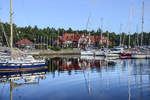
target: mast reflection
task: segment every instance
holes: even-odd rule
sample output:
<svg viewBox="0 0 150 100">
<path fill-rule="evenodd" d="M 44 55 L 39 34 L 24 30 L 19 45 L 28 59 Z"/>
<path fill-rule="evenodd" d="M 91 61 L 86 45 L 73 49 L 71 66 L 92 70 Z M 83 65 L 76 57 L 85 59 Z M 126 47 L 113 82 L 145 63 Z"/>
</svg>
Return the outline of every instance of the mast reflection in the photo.
<svg viewBox="0 0 150 100">
<path fill-rule="evenodd" d="M 19 87 L 27 85 L 39 85 L 39 81 L 41 80 L 45 80 L 46 78 L 45 74 L 46 74 L 47 69 L 39 69 L 41 70 L 36 70 L 21 72 L 0 72 L 0 83 L 5 83 L 3 84 L 8 83 L 10 84 L 10 100 L 13 100 L 13 89 Z M 20 83 L 20 80 L 23 80 L 23 82 L 21 81 Z"/>
</svg>

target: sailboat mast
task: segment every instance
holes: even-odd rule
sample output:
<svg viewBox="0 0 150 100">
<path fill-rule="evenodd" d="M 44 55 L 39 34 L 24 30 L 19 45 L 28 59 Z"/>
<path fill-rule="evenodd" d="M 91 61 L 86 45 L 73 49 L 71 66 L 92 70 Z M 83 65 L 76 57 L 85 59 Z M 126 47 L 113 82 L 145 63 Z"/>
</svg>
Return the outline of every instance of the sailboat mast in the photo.
<svg viewBox="0 0 150 100">
<path fill-rule="evenodd" d="M 103 25 L 103 18 L 101 18 L 101 39 L 100 43 L 101 41 L 101 47 L 102 45 L 103 36 L 102 38 L 103 29 L 102 31 Z"/>
<path fill-rule="evenodd" d="M 88 43 L 87 47 L 89 47 L 91 43 L 90 38 L 91 33 L 90 32 L 90 28 L 89 27 L 91 23 L 90 24 L 91 13 L 90 13 L 88 18 L 87 27 L 86 25 L 87 32 L 89 28 L 88 39 Z"/>
<path fill-rule="evenodd" d="M 137 23 L 136 30 L 136 34 L 137 32 L 136 39 L 136 43 L 139 48 L 139 38 L 138 29 L 138 25 Z"/>
<path fill-rule="evenodd" d="M 141 40 L 141 46 L 143 46 L 143 36 L 144 24 L 144 0 L 143 1 L 143 5 L 142 10 L 143 8 L 142 13 L 142 27 Z"/>
<path fill-rule="evenodd" d="M 129 47 L 127 48 L 130 48 L 131 47 L 130 42 L 130 38 L 131 30 L 132 18 L 132 7 L 130 10 L 130 17 L 129 30 Z"/>
<path fill-rule="evenodd" d="M 13 24 L 12 19 L 13 15 L 12 6 L 12 0 L 11 0 L 11 4 L 10 15 L 10 28 L 11 32 L 10 45 L 11 51 L 13 48 Z"/>
<path fill-rule="evenodd" d="M 108 30 L 107 37 L 107 48 L 109 48 L 109 32 L 110 30 L 110 32 L 111 34 L 110 26 L 108 26 L 108 29 L 109 31 Z"/>
<path fill-rule="evenodd" d="M 122 45 L 122 24 L 120 24 L 120 48 Z"/>
</svg>

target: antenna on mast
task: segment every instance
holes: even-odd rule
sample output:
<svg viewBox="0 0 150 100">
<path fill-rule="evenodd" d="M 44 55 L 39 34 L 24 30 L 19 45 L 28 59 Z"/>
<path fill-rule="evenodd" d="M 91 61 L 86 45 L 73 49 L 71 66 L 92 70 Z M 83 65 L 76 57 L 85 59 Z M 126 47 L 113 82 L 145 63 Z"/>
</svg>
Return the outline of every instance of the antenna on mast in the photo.
<svg viewBox="0 0 150 100">
<path fill-rule="evenodd" d="M 88 32 L 88 28 L 90 31 L 90 27 L 89 27 L 91 23 L 90 24 L 91 14 L 90 12 L 89 15 L 86 27 L 86 28 Z M 90 34 L 90 33 L 89 32 L 89 34 Z"/>
</svg>

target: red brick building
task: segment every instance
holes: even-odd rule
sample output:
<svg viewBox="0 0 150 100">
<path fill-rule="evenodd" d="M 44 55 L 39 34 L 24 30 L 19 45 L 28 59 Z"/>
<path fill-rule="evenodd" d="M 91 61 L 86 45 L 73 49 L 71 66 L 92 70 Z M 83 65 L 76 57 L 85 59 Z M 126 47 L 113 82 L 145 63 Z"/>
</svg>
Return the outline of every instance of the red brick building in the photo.
<svg viewBox="0 0 150 100">
<path fill-rule="evenodd" d="M 95 46 L 99 44 L 101 44 L 103 46 L 108 45 L 106 44 L 111 45 L 111 42 L 109 41 L 107 41 L 107 37 L 103 36 L 102 35 L 102 39 L 101 36 L 88 36 L 88 34 L 74 34 L 66 33 L 64 34 L 62 35 L 64 36 L 59 36 L 57 40 L 56 41 L 57 46 L 58 45 L 60 44 L 63 45 L 61 44 L 66 45 L 74 45 L 80 47 L 78 46 L 84 45 L 88 45 L 89 44 Z"/>
</svg>

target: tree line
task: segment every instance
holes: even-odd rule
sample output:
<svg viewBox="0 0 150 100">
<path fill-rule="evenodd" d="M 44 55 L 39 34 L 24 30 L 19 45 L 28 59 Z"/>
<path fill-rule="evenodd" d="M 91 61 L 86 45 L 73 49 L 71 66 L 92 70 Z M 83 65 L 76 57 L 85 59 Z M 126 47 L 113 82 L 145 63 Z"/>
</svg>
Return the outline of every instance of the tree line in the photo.
<svg viewBox="0 0 150 100">
<path fill-rule="evenodd" d="M 100 28 L 95 31 L 96 30 L 87 31 L 89 30 L 72 30 L 72 28 L 67 29 L 61 28 L 56 29 L 52 27 L 47 27 L 42 29 L 37 27 L 38 26 L 30 27 L 32 26 L 18 27 L 17 25 L 13 24 L 13 25 L 14 44 L 18 41 L 23 39 L 26 38 L 30 40 L 35 43 L 43 43 L 41 42 L 48 43 L 50 45 L 52 45 L 55 40 L 58 39 L 58 36 L 62 36 L 64 33 L 85 34 L 89 34 L 90 32 L 90 35 L 98 36 L 102 33 L 102 35 L 107 37 L 109 34 L 109 39 L 112 43 L 112 46 L 118 46 L 120 43 L 120 35 L 121 37 L 121 44 L 128 46 L 129 44 L 129 37 L 128 33 L 123 32 L 120 34 L 114 33 L 116 32 L 111 32 L 108 30 L 104 32 L 103 33 L 102 30 Z M 6 44 L 6 40 L 4 36 L 4 33 L 2 27 L 3 26 L 8 39 L 10 38 L 10 24 L 8 23 L 2 23 L 1 21 L 0 30 L 0 40 L 5 46 Z M 141 37 L 142 33 L 134 33 L 130 35 L 131 46 L 137 46 L 141 44 Z M 149 33 L 145 32 L 143 32 L 143 45 L 150 45 L 150 31 Z"/>
</svg>

